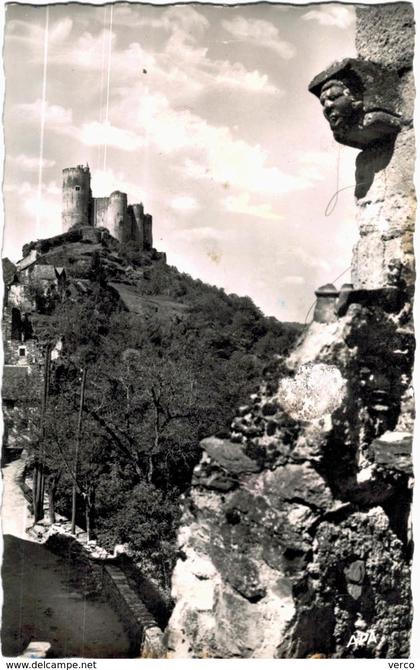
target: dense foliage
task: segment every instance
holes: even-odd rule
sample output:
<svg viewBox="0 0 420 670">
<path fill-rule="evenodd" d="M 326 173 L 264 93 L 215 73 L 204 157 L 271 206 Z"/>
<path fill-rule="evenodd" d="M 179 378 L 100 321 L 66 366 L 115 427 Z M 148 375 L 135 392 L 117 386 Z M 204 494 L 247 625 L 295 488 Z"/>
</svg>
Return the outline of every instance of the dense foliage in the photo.
<svg viewBox="0 0 420 670">
<path fill-rule="evenodd" d="M 101 281 L 90 282 L 89 289 L 80 299 L 59 299 L 37 332 L 40 338 L 54 343 L 61 337 L 64 353 L 51 363 L 51 377 L 43 431 L 34 427 L 34 458 L 42 452 L 48 470 L 47 485 L 53 489 L 54 505 L 68 515 L 71 504 L 71 489 L 74 482 L 74 460 L 82 371 L 86 368 L 86 388 L 77 476 L 79 523 L 84 524 L 84 509 L 101 545 L 111 548 L 116 544 L 128 542 L 145 569 L 167 587 L 174 558 L 174 542 L 180 514 L 180 497 L 189 485 L 193 468 L 200 456 L 199 441 L 210 434 L 226 435 L 236 407 L 258 386 L 265 368 L 275 354 L 285 353 L 300 330 L 297 325 L 283 324 L 262 315 L 249 298 L 240 298 L 192 279 L 165 265 L 159 265 L 142 281 L 141 294 L 165 296 L 188 306 L 183 317 L 150 313 L 146 319 L 122 310 L 114 293 Z"/>
</svg>

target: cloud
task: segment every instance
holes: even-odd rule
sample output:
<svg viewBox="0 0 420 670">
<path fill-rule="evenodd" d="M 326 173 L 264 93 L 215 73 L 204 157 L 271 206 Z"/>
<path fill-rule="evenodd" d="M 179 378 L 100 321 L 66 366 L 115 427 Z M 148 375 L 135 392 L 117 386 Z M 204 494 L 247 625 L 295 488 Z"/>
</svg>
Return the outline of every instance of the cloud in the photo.
<svg viewBox="0 0 420 670">
<path fill-rule="evenodd" d="M 48 35 L 48 39 L 49 43 L 56 44 L 60 44 L 69 37 L 73 27 L 73 22 L 71 18 L 67 17 L 59 21 L 58 21 L 49 28 Z"/>
<path fill-rule="evenodd" d="M 111 80 L 124 81 L 139 77 L 143 69 L 150 70 L 156 67 L 156 61 L 154 55 L 146 50 L 137 42 L 131 42 L 123 48 L 117 48 L 117 34 L 105 28 L 94 34 L 88 31 L 83 32 L 76 40 L 62 43 L 58 49 L 49 49 L 49 65 L 61 65 L 75 67 L 101 75 L 98 79 L 98 86 L 105 83 L 108 70 L 108 49 L 111 53 L 110 68 Z M 39 50 L 38 57 L 43 56 Z"/>
<path fill-rule="evenodd" d="M 332 273 L 332 267 L 330 263 L 317 254 L 311 253 L 302 246 L 297 246 L 293 252 L 295 258 L 297 262 L 301 263 L 304 267 L 312 269 L 312 270 L 321 271 L 328 274 Z"/>
<path fill-rule="evenodd" d="M 17 182 L 12 181 L 4 184 L 4 192 L 15 193 L 21 196 L 27 196 L 27 195 L 35 197 L 35 193 L 38 198 L 38 185 L 28 181 L 20 182 Z M 47 184 L 42 185 L 41 195 L 56 195 L 61 194 L 61 190 L 54 179 Z"/>
<path fill-rule="evenodd" d="M 19 41 L 42 51 L 43 47 L 45 32 L 44 22 L 40 25 L 21 20 L 11 20 L 6 23 L 6 28 L 5 39 Z M 65 18 L 54 23 L 50 24 L 48 34 L 48 42 L 49 48 L 61 45 L 69 37 L 73 27 L 73 20 L 66 16 Z M 43 20 L 45 16 L 45 12 L 43 12 Z"/>
<path fill-rule="evenodd" d="M 33 192 L 26 195 L 22 208 L 26 215 L 27 219 L 37 221 L 39 216 L 39 230 L 34 226 L 36 232 L 35 235 L 39 238 L 46 238 L 55 235 L 60 231 L 61 225 L 61 204 L 57 198 L 45 194 L 39 199 L 37 193 Z"/>
<path fill-rule="evenodd" d="M 55 180 L 51 180 L 44 188 L 45 188 L 45 192 L 49 195 L 57 195 L 62 193 L 62 189 L 59 186 Z"/>
<path fill-rule="evenodd" d="M 303 277 L 299 275 L 287 275 L 283 277 L 282 276 L 281 283 L 283 284 L 292 285 L 296 286 L 305 284 L 305 281 Z"/>
<path fill-rule="evenodd" d="M 278 29 L 271 23 L 267 21 L 258 19 L 248 19 L 238 16 L 230 20 L 226 20 L 222 21 L 223 28 L 233 36 L 237 41 L 244 41 L 254 46 L 265 47 L 274 51 L 282 58 L 288 60 L 294 57 L 296 53 L 296 49 L 291 43 L 281 39 Z"/>
<path fill-rule="evenodd" d="M 143 69 L 147 70 L 147 75 L 142 78 L 147 83 L 150 78 L 155 89 L 168 91 L 168 85 L 178 97 L 180 93 L 195 94 L 213 88 L 228 87 L 253 93 L 278 94 L 282 91 L 269 81 L 268 75 L 257 70 L 248 70 L 241 62 L 209 58 L 207 46 L 197 46 L 195 38 L 190 34 L 177 30 L 170 36 L 161 52 L 149 53 L 137 43 L 130 44 L 128 48 L 122 51 L 112 50 L 112 72 L 124 81 L 134 76 L 138 78 Z M 88 52 L 92 54 L 90 62 L 97 67 L 98 46 L 91 45 Z M 87 53 L 86 49 L 82 44 L 79 51 Z M 86 65 L 88 59 L 84 56 Z"/>
<path fill-rule="evenodd" d="M 135 19 L 135 25 L 151 27 L 157 29 L 163 29 L 169 32 L 179 31 L 190 32 L 197 31 L 200 35 L 210 26 L 209 22 L 205 16 L 190 6 L 186 5 L 170 7 L 166 10 L 156 19 L 149 17 L 138 20 L 138 13 Z"/>
<path fill-rule="evenodd" d="M 186 195 L 180 195 L 175 197 L 171 200 L 170 205 L 173 209 L 183 211 L 193 211 L 198 209 L 199 205 L 197 201 L 194 197 Z"/>
<path fill-rule="evenodd" d="M 250 198 L 248 194 L 244 193 L 237 196 L 230 196 L 224 200 L 225 211 L 253 216 L 261 219 L 272 220 L 281 220 L 283 216 L 273 212 L 271 204 L 265 204 L 254 205 L 250 203 Z"/>
<path fill-rule="evenodd" d="M 337 156 L 334 152 L 320 151 L 308 151 L 299 156 L 299 174 L 311 181 L 315 182 L 324 180 L 326 172 L 330 172 L 337 166 Z"/>
<path fill-rule="evenodd" d="M 324 6 L 317 9 L 313 9 L 309 11 L 302 16 L 302 20 L 313 20 L 318 22 L 322 26 L 330 26 L 345 29 L 349 28 L 354 22 L 354 10 L 341 6 Z"/>
<path fill-rule="evenodd" d="M 309 181 L 300 177 L 285 173 L 277 167 L 271 167 L 266 164 L 267 156 L 260 146 L 252 146 L 241 140 L 233 140 L 229 133 L 224 142 L 217 145 L 209 143 L 203 144 L 204 156 L 202 161 L 186 158 L 183 166 L 184 174 L 189 178 L 215 182 L 225 187 L 235 187 L 252 193 L 277 195 L 284 194 L 304 189 L 311 185 Z M 209 137 L 214 133 L 209 128 Z M 213 129 L 216 136 L 217 136 L 217 129 Z"/>
<path fill-rule="evenodd" d="M 35 122 L 39 123 L 43 112 L 45 115 L 45 124 L 49 126 L 52 129 L 62 128 L 72 124 L 72 109 L 67 109 L 59 105 L 50 104 L 46 102 L 44 107 L 41 99 L 37 99 L 34 103 L 20 103 L 15 106 L 15 110 L 18 117 L 26 122 Z"/>
<path fill-rule="evenodd" d="M 101 24 L 98 32 L 86 31 L 76 37 L 71 19 L 65 19 L 52 25 L 50 29 L 48 62 L 50 67 L 56 65 L 64 65 L 98 73 L 97 85 L 104 87 L 108 62 L 108 50 L 110 46 L 111 80 L 122 82 L 152 79 L 156 90 L 168 90 L 169 86 L 178 97 L 183 92 L 190 95 L 198 93 L 210 87 L 227 87 L 252 93 L 279 94 L 279 89 L 270 82 L 268 75 L 257 70 L 248 70 L 242 63 L 219 59 L 213 59 L 208 56 L 208 43 L 204 39 L 198 46 L 198 40 L 210 26 L 205 16 L 189 6 L 171 7 L 163 12 L 158 18 L 141 18 L 141 14 L 127 7 L 114 7 L 113 28 L 111 32 Z M 168 34 L 158 47 L 146 49 L 138 42 L 132 42 L 119 48 L 116 30 L 122 25 L 143 28 L 160 28 Z M 31 59 L 36 62 L 43 62 L 44 26 L 31 26 L 22 21 L 12 21 L 8 31 L 11 36 L 25 41 L 31 52 Z M 275 45 L 283 44 L 277 40 Z M 270 25 L 263 21 L 258 23 Z"/>
<path fill-rule="evenodd" d="M 17 216 L 25 221 L 25 230 L 31 230 L 32 239 L 39 238 L 46 238 L 55 235 L 60 232 L 61 224 L 61 201 L 59 197 L 61 190 L 55 180 L 43 185 L 40 193 L 38 190 L 38 185 L 28 181 L 22 182 L 11 182 L 4 185 L 4 193 L 15 194 L 17 205 Z M 6 225 L 6 230 L 10 224 L 8 219 Z M 36 224 L 39 219 L 39 228 Z"/>
<path fill-rule="evenodd" d="M 225 236 L 223 231 L 209 226 L 202 226 L 204 227 L 192 228 L 184 228 L 176 231 L 172 236 L 177 239 L 188 242 L 217 241 L 224 239 Z"/>
<path fill-rule="evenodd" d="M 280 89 L 269 82 L 268 75 L 262 74 L 257 70 L 251 71 L 247 71 L 242 64 L 238 63 L 232 64 L 227 61 L 219 61 L 217 65 L 219 71 L 215 76 L 212 83 L 217 85 L 220 84 L 235 88 L 243 89 L 243 90 L 256 93 L 277 94 L 284 93 Z"/>
<path fill-rule="evenodd" d="M 17 156 L 8 158 L 12 161 L 21 169 L 29 171 L 38 171 L 40 167 L 40 163 L 42 163 L 42 168 L 50 168 L 57 164 L 55 160 L 44 159 L 41 161 L 39 157 L 28 156 L 22 153 Z"/>
<path fill-rule="evenodd" d="M 71 134 L 77 133 L 79 141 L 88 146 L 110 146 L 127 151 L 134 151 L 140 148 L 144 144 L 144 140 L 133 132 L 114 126 L 108 122 L 104 122 L 100 123 L 95 121 L 83 125 L 80 130 L 74 129 Z"/>
<path fill-rule="evenodd" d="M 107 196 L 116 189 L 128 194 L 128 202 L 132 204 L 142 202 L 146 202 L 147 198 L 147 194 L 143 188 L 138 185 L 127 180 L 122 172 L 116 172 L 111 169 L 104 170 L 93 170 L 91 181 L 92 192 L 95 197 Z"/>
<path fill-rule="evenodd" d="M 84 123 L 80 128 L 72 123 L 72 110 L 58 105 L 45 104 L 45 127 L 47 131 L 54 131 L 59 134 L 67 136 L 87 146 L 108 146 L 131 152 L 137 150 L 143 146 L 145 141 L 140 135 L 127 129 L 120 128 L 107 121 L 102 122 L 96 121 Z M 43 110 L 42 102 L 40 99 L 32 103 L 23 103 L 16 105 L 15 109 L 18 116 L 27 123 L 40 123 Z M 20 157 L 22 167 L 29 169 L 29 164 L 34 170 L 38 165 L 38 159 L 25 159 L 23 153 Z M 51 167 L 47 163 L 44 167 Z"/>
<path fill-rule="evenodd" d="M 268 94 L 279 93 L 279 89 L 271 84 L 267 75 L 256 70 L 250 71 L 241 63 L 237 62 L 233 63 L 228 60 L 214 59 L 208 58 L 208 46 L 197 46 L 197 41 L 192 32 L 184 29 L 175 29 L 166 43 L 163 53 L 163 58 L 166 56 L 170 58 L 170 62 L 166 63 L 158 57 L 163 67 L 170 68 L 176 63 L 180 64 L 201 87 L 227 86 L 251 92 L 268 93 Z"/>
<path fill-rule="evenodd" d="M 122 95 L 118 106 L 114 106 L 111 113 L 125 121 L 125 129 L 95 121 L 84 125 L 80 128 L 63 124 L 55 128 L 60 132 L 90 146 L 102 145 L 106 142 L 111 146 L 130 152 L 140 147 L 157 150 L 159 154 L 173 158 L 174 170 L 186 177 L 224 186 L 235 187 L 243 191 L 277 195 L 303 189 L 312 184 L 305 176 L 284 173 L 276 166 L 269 166 L 267 152 L 259 145 L 252 145 L 241 139 L 236 139 L 229 127 L 212 125 L 203 118 L 185 109 L 174 109 L 166 95 L 143 92 L 140 96 L 138 88 L 132 87 Z M 266 218 L 272 216 L 268 210 L 259 210 Z"/>
<path fill-rule="evenodd" d="M 236 187 L 242 191 L 255 192 L 266 194 L 282 194 L 303 189 L 312 184 L 304 177 L 285 173 L 276 166 L 269 166 L 267 152 L 259 145 L 252 145 L 241 139 L 234 138 L 230 129 L 225 126 L 214 126 L 201 117 L 188 110 L 175 110 L 166 96 L 162 94 L 143 93 L 141 97 L 135 89 L 124 97 L 121 103 L 125 110 L 129 109 L 136 117 L 132 120 L 132 126 L 144 139 L 147 146 L 154 146 L 162 155 L 180 154 L 176 162 L 177 168 L 185 177 L 222 185 Z"/>
<path fill-rule="evenodd" d="M 12 182 L 9 183 L 5 182 L 3 188 L 4 192 L 17 193 L 20 195 L 24 195 L 32 190 L 33 186 L 27 181 L 18 183 Z"/>
</svg>

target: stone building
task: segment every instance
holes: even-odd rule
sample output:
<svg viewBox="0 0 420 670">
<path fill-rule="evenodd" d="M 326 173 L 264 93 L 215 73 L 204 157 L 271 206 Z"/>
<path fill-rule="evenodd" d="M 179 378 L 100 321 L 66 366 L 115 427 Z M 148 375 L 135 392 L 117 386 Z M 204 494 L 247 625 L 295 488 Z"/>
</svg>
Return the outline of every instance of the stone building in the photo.
<svg viewBox="0 0 420 670">
<path fill-rule="evenodd" d="M 12 294 L 11 301 L 7 302 L 3 311 L 3 348 L 4 360 L 2 386 L 3 434 L 3 446 L 2 461 L 11 451 L 24 449 L 30 440 L 29 417 L 31 405 L 31 390 L 39 383 L 42 366 L 41 358 L 35 341 L 33 337 L 31 322 L 27 312 L 20 309 L 24 305 L 19 299 L 23 292 Z"/>
<path fill-rule="evenodd" d="M 31 253 L 11 269 L 5 277 L 5 283 L 2 328 L 4 361 L 2 387 L 2 404 L 4 424 L 3 439 L 3 460 L 7 458 L 10 452 L 24 449 L 31 441 L 30 420 L 31 412 L 35 412 L 39 404 L 40 389 L 42 385 L 44 362 L 43 346 L 35 336 L 33 325 L 34 317 L 40 309 L 41 303 L 58 294 L 66 277 L 65 269 L 46 264 L 36 263 L 39 259 L 37 253 Z M 6 258 L 3 263 L 11 264 Z"/>
<path fill-rule="evenodd" d="M 105 228 L 122 244 L 133 242 L 142 250 L 151 250 L 153 245 L 152 230 L 152 216 L 144 212 L 143 203 L 127 204 L 127 194 L 119 191 L 114 191 L 107 197 L 93 197 L 91 187 L 91 174 L 88 166 L 79 165 L 75 167 L 64 168 L 63 172 L 62 201 L 62 228 L 64 233 L 74 227 L 84 227 Z"/>
</svg>

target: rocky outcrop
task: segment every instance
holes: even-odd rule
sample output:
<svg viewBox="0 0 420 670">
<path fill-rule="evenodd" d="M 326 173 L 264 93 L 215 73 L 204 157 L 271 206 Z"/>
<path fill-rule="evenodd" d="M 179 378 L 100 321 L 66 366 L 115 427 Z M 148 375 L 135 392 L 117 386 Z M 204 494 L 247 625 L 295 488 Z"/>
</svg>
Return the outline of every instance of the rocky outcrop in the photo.
<svg viewBox="0 0 420 670">
<path fill-rule="evenodd" d="M 173 594 L 176 604 L 168 632 L 168 648 L 175 656 L 246 657 L 305 657 L 314 654 L 342 657 L 357 655 L 399 657 L 407 656 L 410 615 L 409 554 L 410 454 L 409 383 L 414 344 L 413 336 L 405 322 L 405 311 L 390 315 L 379 305 L 354 304 L 335 324 L 312 324 L 300 345 L 287 361 L 279 362 L 284 374 L 278 391 L 270 392 L 271 383 L 263 386 L 232 422 L 231 441 L 211 438 L 202 441 L 203 457 L 196 469 L 179 537 L 180 557 L 173 576 Z M 359 649 L 347 645 L 359 627 L 375 631 L 376 646 Z M 396 430 L 404 411 L 405 431 Z M 311 402 L 307 401 L 301 385 L 305 385 Z M 315 378 L 318 394 L 310 388 Z"/>
<path fill-rule="evenodd" d="M 415 344 L 412 320 L 413 277 L 412 234 L 413 201 L 410 105 L 410 61 L 399 62 L 404 40 L 394 36 L 396 24 L 411 40 L 412 18 L 410 5 L 387 5 L 358 8 L 358 42 L 360 57 L 386 67 L 393 63 L 400 83 L 399 133 L 378 142 L 379 120 L 373 134 L 364 135 L 363 120 L 358 119 L 360 136 L 367 142 L 358 159 L 358 200 L 360 238 L 353 255 L 353 283 L 337 298 L 331 294 L 327 317 L 314 319 L 287 360 L 277 359 L 275 370 L 233 420 L 229 439 L 208 438 L 202 441 L 203 456 L 194 473 L 179 532 L 179 558 L 174 571 L 172 594 L 176 603 L 166 634 L 169 655 L 177 657 L 253 658 L 399 658 L 408 656 L 411 621 L 410 566 L 412 547 L 410 516 L 412 479 L 411 454 L 414 414 L 411 380 Z M 386 30 L 393 39 L 383 41 Z M 338 138 L 348 137 L 341 129 Z"/>
</svg>

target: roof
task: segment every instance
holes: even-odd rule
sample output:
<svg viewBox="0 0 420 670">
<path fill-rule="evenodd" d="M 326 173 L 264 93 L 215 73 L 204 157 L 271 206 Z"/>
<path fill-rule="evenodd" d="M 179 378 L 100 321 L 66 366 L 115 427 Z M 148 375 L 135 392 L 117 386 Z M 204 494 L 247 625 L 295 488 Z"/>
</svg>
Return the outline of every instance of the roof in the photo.
<svg viewBox="0 0 420 670">
<path fill-rule="evenodd" d="M 11 262 L 8 258 L 3 258 L 2 260 L 3 280 L 5 285 L 9 285 L 13 281 L 16 272 L 16 268 L 15 264 Z"/>
<path fill-rule="evenodd" d="M 326 296 L 337 296 L 338 292 L 336 288 L 333 283 L 328 283 L 318 288 L 315 292 L 317 296 L 321 295 Z"/>
<path fill-rule="evenodd" d="M 55 280 L 56 278 L 55 268 L 53 265 L 45 264 L 36 264 L 33 268 L 31 274 L 34 279 L 49 280 Z"/>
<path fill-rule="evenodd" d="M 33 264 L 36 260 L 38 256 L 38 252 L 36 249 L 32 249 L 27 256 L 17 262 L 16 266 L 19 272 L 20 271 L 21 271 Z"/>
</svg>

